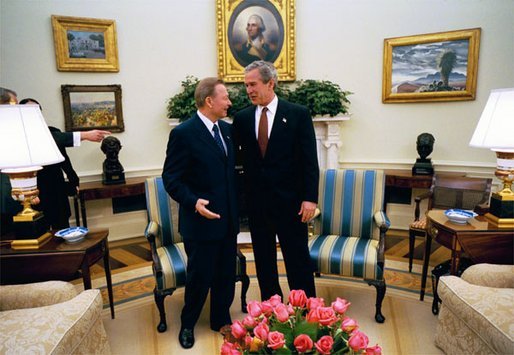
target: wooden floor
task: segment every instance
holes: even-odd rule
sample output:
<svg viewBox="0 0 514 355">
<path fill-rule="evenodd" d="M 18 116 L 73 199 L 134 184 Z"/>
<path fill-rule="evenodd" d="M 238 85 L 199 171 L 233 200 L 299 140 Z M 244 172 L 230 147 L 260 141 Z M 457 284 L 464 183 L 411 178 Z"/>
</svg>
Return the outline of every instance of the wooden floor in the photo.
<svg viewBox="0 0 514 355">
<path fill-rule="evenodd" d="M 358 321 L 360 328 L 370 338 L 370 345 L 379 344 L 382 348 L 384 354 L 443 354 L 434 344 L 433 339 L 438 318 L 432 315 L 429 301 L 421 302 L 413 295 L 392 289 L 388 289 L 383 305 L 383 313 L 386 318 L 385 323 L 379 324 L 374 321 L 375 288 L 344 281 L 338 282 L 322 278 L 316 280 L 318 296 L 322 297 L 328 302 L 338 297 L 345 298 L 352 303 L 347 314 Z M 183 304 L 183 289 L 178 289 L 172 297 L 167 297 L 165 302 L 169 329 L 163 333 L 157 333 L 158 313 L 151 295 L 116 307 L 116 319 L 111 320 L 106 308 L 103 319 L 113 354 L 218 354 L 223 341 L 220 334 L 210 330 L 208 320 L 209 308 L 207 303 L 195 328 L 196 345 L 190 350 L 181 349 L 177 339 L 180 323 L 179 315 Z M 233 320 L 243 319 L 245 315 L 241 312 L 239 299 L 237 296 L 231 310 Z M 254 279 L 248 293 L 248 300 L 258 299 L 258 291 Z M 287 298 L 288 292 L 285 280 L 281 279 L 282 287 Z M 235 294 L 239 296 L 240 288 L 239 283 Z"/>
</svg>

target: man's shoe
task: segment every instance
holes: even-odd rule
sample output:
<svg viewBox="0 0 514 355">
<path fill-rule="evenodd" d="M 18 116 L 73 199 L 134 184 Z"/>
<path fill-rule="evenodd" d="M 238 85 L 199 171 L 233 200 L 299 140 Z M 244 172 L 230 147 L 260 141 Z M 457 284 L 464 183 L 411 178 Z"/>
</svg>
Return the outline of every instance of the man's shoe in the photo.
<svg viewBox="0 0 514 355">
<path fill-rule="evenodd" d="M 188 349 L 193 347 L 195 341 L 194 337 L 194 333 L 193 329 L 183 328 L 180 329 L 179 336 L 178 335 L 180 345 L 185 349 Z"/>
<path fill-rule="evenodd" d="M 211 326 L 211 330 L 224 334 L 228 328 L 228 332 L 230 333 L 231 329 L 231 324 L 226 324 L 224 325 L 219 327 L 215 326 Z"/>
</svg>

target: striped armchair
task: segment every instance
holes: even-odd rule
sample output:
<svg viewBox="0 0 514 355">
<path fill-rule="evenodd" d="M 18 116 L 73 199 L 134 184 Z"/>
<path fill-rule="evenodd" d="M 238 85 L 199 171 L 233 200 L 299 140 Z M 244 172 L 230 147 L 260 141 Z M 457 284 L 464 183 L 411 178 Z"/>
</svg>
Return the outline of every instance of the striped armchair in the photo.
<svg viewBox="0 0 514 355">
<path fill-rule="evenodd" d="M 157 327 L 158 332 L 165 332 L 167 327 L 164 303 L 165 296 L 172 295 L 177 288 L 185 286 L 187 257 L 181 237 L 178 231 L 178 204 L 170 198 L 165 189 L 161 177 L 153 177 L 146 180 L 145 185 L 146 193 L 147 211 L 149 223 L 145 231 L 145 235 L 151 247 L 153 266 L 153 271 L 156 281 L 156 286 L 154 290 L 154 297 L 160 316 L 160 321 Z M 246 272 L 246 260 L 244 255 L 238 250 L 236 266 L 236 281 L 242 281 L 241 300 L 241 307 L 243 312 L 247 313 L 246 295 L 249 285 L 249 278 Z"/>
<path fill-rule="evenodd" d="M 315 223 L 315 232 L 309 241 L 309 246 L 311 258 L 317 269 L 317 274 L 328 274 L 360 278 L 375 286 L 377 292 L 375 320 L 379 323 L 383 323 L 385 319 L 381 312 L 381 307 L 386 289 L 384 277 L 384 258 L 385 234 L 391 223 L 383 211 L 385 183 L 385 175 L 383 171 L 375 170 L 331 170 L 321 171 L 320 177 L 319 200 L 320 217 Z"/>
</svg>

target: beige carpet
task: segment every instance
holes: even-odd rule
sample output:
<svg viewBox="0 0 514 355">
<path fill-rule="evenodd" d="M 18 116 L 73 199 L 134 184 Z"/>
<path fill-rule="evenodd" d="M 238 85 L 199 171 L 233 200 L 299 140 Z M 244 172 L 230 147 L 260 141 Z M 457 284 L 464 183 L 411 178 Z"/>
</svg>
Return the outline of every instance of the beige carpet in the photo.
<svg viewBox="0 0 514 355">
<path fill-rule="evenodd" d="M 385 324 L 377 324 L 374 319 L 375 288 L 361 283 L 324 277 L 316 279 L 317 293 L 329 303 L 337 297 L 345 298 L 352 303 L 348 312 L 349 316 L 357 320 L 362 331 L 368 335 L 371 345 L 378 343 L 382 348 L 384 354 L 443 354 L 432 342 L 438 318 L 431 314 L 431 298 L 421 303 L 417 294 L 393 288 L 387 288 L 382 311 L 386 319 Z M 208 319 L 208 305 L 205 306 L 200 319 L 195 329 L 196 343 L 192 350 L 187 351 L 181 348 L 177 340 L 180 323 L 179 317 L 183 302 L 183 289 L 178 289 L 172 297 L 167 297 L 165 302 L 168 324 L 168 330 L 164 333 L 157 333 L 156 328 L 159 317 L 152 296 L 139 297 L 116 305 L 116 319 L 110 319 L 109 310 L 104 310 L 104 324 L 107 331 L 113 354 L 218 354 L 222 343 L 222 336 L 210 330 Z M 113 275 L 113 283 L 121 283 L 128 279 L 135 279 L 151 270 L 135 270 Z M 236 289 L 236 295 L 231 311 L 233 320 L 245 318 L 240 309 L 240 282 Z M 250 289 L 247 296 L 247 301 L 259 298 L 256 280 L 252 276 Z M 281 283 L 287 298 L 288 291 L 286 280 L 281 277 Z M 103 286 L 101 278 L 93 281 L 98 283 L 95 287 Z M 134 290 L 127 290 L 128 295 Z"/>
</svg>

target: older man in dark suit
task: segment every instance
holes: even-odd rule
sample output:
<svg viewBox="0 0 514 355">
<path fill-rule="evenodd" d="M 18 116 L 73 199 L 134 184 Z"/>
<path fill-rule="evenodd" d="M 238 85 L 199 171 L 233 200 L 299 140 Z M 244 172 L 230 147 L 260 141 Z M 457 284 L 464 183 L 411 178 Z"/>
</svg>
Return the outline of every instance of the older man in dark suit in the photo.
<svg viewBox="0 0 514 355">
<path fill-rule="evenodd" d="M 241 148 L 248 206 L 249 222 L 257 273 L 262 299 L 267 299 L 276 294 L 283 295 L 279 284 L 277 266 L 276 235 L 278 237 L 285 264 L 290 289 L 303 289 L 308 296 L 315 296 L 314 276 L 308 248 L 308 235 L 306 222 L 313 217 L 317 205 L 319 173 L 314 129 L 311 117 L 307 108 L 279 99 L 275 94 L 274 89 L 277 83 L 277 71 L 271 63 L 263 61 L 256 61 L 245 67 L 245 83 L 248 96 L 254 105 L 242 110 L 236 114 L 233 125 L 237 140 Z"/>
<path fill-rule="evenodd" d="M 216 78 L 207 78 L 200 81 L 195 91 L 195 99 L 198 110 L 191 118 L 171 131 L 168 144 L 163 172 L 163 180 L 166 190 L 172 198 L 179 203 L 179 231 L 183 237 L 185 249 L 188 257 L 184 304 L 181 316 L 181 329 L 179 335 L 179 340 L 182 347 L 189 348 L 194 345 L 194 327 L 199 317 L 209 290 L 211 297 L 210 328 L 218 332 L 224 325 L 231 324 L 229 309 L 234 297 L 236 260 L 236 236 L 239 231 L 235 182 L 235 162 L 231 131 L 231 127 L 228 123 L 218 120 L 227 116 L 227 111 L 231 105 L 227 90 L 221 81 Z"/>
</svg>

